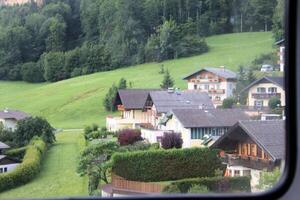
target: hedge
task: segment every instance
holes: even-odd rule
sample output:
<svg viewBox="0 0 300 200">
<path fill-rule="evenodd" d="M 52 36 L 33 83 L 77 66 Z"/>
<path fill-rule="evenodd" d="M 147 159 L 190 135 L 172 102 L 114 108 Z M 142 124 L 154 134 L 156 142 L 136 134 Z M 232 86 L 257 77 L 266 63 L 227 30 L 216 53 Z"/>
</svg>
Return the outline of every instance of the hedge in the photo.
<svg viewBox="0 0 300 200">
<path fill-rule="evenodd" d="M 206 177 L 200 178 L 186 179 L 172 182 L 164 188 L 163 192 L 168 193 L 173 193 L 173 191 L 179 191 L 182 193 L 187 193 L 190 189 L 191 188 L 196 185 L 199 186 L 206 186 L 210 192 L 218 193 L 219 192 L 251 192 L 250 179 L 250 177 L 243 176 L 245 177 Z"/>
<path fill-rule="evenodd" d="M 128 180 L 149 182 L 166 181 L 183 179 L 187 178 L 204 177 L 210 177 L 215 175 L 215 170 L 224 168 L 218 155 L 218 150 L 203 148 L 192 148 L 190 149 L 183 149 L 161 150 L 143 151 L 123 153 L 117 153 L 112 156 L 112 172 Z"/>
<path fill-rule="evenodd" d="M 19 186 L 29 182 L 30 181 L 39 173 L 43 156 L 43 155 L 46 151 L 47 150 L 45 142 L 41 139 L 34 138 L 26 148 L 26 151 L 23 160 L 23 162 L 19 165 L 12 171 L 7 173 L 1 174 L 0 175 L 0 192 Z"/>
</svg>

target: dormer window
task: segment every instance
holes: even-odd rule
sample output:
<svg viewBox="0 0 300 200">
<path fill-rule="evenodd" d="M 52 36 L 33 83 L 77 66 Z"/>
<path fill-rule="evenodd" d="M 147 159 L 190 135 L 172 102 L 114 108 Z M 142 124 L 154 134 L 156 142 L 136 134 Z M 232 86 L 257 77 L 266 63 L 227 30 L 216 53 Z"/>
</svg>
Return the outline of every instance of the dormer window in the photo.
<svg viewBox="0 0 300 200">
<path fill-rule="evenodd" d="M 258 87 L 257 89 L 257 93 L 266 93 L 266 88 L 262 87 Z"/>
</svg>

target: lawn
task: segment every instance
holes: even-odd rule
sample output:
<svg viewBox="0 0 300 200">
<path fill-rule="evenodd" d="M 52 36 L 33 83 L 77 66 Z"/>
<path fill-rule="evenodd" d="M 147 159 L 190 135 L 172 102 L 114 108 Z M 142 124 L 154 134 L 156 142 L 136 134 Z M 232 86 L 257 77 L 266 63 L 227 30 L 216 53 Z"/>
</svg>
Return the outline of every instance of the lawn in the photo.
<svg viewBox="0 0 300 200">
<path fill-rule="evenodd" d="M 102 105 L 104 96 L 110 86 L 122 77 L 133 83 L 133 87 L 138 88 L 158 88 L 164 76 L 158 73 L 161 65 L 163 64 L 165 68 L 168 68 L 175 81 L 175 86 L 185 90 L 187 84 L 181 79 L 186 75 L 206 66 L 223 66 L 233 70 L 237 70 L 239 65 L 245 65 L 251 62 L 258 55 L 271 52 L 273 47 L 273 41 L 271 32 L 260 32 L 258 33 L 241 33 L 220 35 L 207 38 L 207 42 L 210 48 L 210 52 L 197 56 L 167 61 L 160 63 L 150 63 L 129 67 L 107 72 L 103 72 L 62 81 L 55 83 L 31 84 L 20 82 L 0 82 L 0 109 L 6 108 L 19 109 L 35 115 L 39 115 L 47 118 L 54 127 L 61 128 L 81 128 L 92 123 L 96 123 L 101 125 L 105 125 L 105 118 L 109 113 L 105 112 Z"/>
<path fill-rule="evenodd" d="M 23 186 L 1 193 L 0 194 L 0 199 L 17 198 L 41 198 L 64 197 L 88 196 L 87 187 L 87 177 L 80 177 L 76 172 L 77 161 L 79 153 L 83 148 L 83 144 L 84 140 L 81 134 L 74 132 L 63 132 L 56 135 L 58 141 L 50 149 L 47 153 L 44 162 L 43 160 L 42 168 L 40 173 L 34 180 L 27 184 Z"/>
</svg>

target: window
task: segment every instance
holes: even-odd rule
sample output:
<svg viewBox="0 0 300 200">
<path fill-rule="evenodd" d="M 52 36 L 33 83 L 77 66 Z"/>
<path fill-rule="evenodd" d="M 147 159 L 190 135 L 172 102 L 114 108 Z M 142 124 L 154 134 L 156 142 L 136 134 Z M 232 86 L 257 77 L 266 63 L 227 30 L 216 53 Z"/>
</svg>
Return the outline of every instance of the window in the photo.
<svg viewBox="0 0 300 200">
<path fill-rule="evenodd" d="M 255 100 L 254 103 L 255 108 L 262 108 L 263 106 L 263 100 Z"/>
<path fill-rule="evenodd" d="M 191 139 L 203 139 L 204 134 L 202 133 L 204 132 L 203 129 L 204 128 L 192 128 L 191 131 Z"/>
<path fill-rule="evenodd" d="M 196 90 L 197 89 L 197 85 L 194 85 L 194 89 Z"/>
<path fill-rule="evenodd" d="M 277 93 L 277 88 L 275 87 L 270 87 L 272 88 L 268 88 L 268 93 Z"/>
<path fill-rule="evenodd" d="M 209 90 L 209 85 L 207 84 L 205 84 L 204 87 L 205 90 Z"/>
<path fill-rule="evenodd" d="M 257 89 L 257 93 L 266 93 L 266 88 L 262 87 L 258 87 Z"/>
<path fill-rule="evenodd" d="M 4 173 L 7 172 L 7 167 L 4 167 Z"/>
<path fill-rule="evenodd" d="M 251 170 L 243 170 L 243 176 L 251 176 Z"/>
<path fill-rule="evenodd" d="M 235 178 L 236 176 L 240 176 L 240 170 L 234 170 L 234 174 Z"/>
<path fill-rule="evenodd" d="M 3 168 L 0 168 L 0 173 L 3 173 Z"/>
</svg>

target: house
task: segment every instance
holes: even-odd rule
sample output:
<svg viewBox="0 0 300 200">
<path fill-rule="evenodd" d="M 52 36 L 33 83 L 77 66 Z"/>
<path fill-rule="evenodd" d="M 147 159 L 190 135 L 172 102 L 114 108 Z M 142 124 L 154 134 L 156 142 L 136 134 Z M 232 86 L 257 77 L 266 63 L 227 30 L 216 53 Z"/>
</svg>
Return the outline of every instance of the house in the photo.
<svg viewBox="0 0 300 200">
<path fill-rule="evenodd" d="M 3 173 L 9 172 L 15 169 L 20 163 L 18 160 L 11 158 L 5 155 L 0 155 L 0 174 Z M 3 150 L 10 148 L 9 146 L 1 142 L 0 143 L 0 154 L 4 153 L 3 152 Z"/>
<path fill-rule="evenodd" d="M 2 125 L 4 129 L 10 130 L 14 131 L 16 129 L 17 123 L 18 121 L 26 118 L 30 116 L 26 113 L 21 111 L 15 110 L 11 110 L 5 109 L 2 111 L 0 111 L 0 126 Z"/>
<path fill-rule="evenodd" d="M 220 154 L 223 158 L 224 162 L 227 166 L 225 176 L 251 176 L 251 185 L 253 189 L 258 185 L 260 176 L 262 170 L 272 171 L 276 167 L 280 167 L 284 165 L 285 147 L 285 135 L 284 120 L 271 120 L 265 121 L 250 120 L 246 121 L 240 121 L 233 126 L 230 130 L 216 141 L 211 147 L 224 150 Z"/>
<path fill-rule="evenodd" d="M 197 90 L 203 92 L 207 92 L 212 100 L 215 106 L 223 105 L 222 104 L 223 100 L 229 97 L 233 96 L 234 92 L 236 88 L 237 77 L 236 73 L 233 72 L 227 69 L 223 66 L 219 68 L 208 68 L 208 67 L 197 71 L 189 75 L 182 79 L 189 81 L 188 82 L 188 90 Z"/>
<path fill-rule="evenodd" d="M 221 136 L 225 134 L 228 130 L 230 128 L 241 119 L 246 120 L 251 119 L 242 110 L 238 109 L 173 109 L 169 114 L 164 117 L 166 118 L 160 122 L 163 124 L 162 130 L 172 132 L 180 133 L 183 140 L 183 148 L 198 147 L 210 146 L 215 141 Z"/>
<path fill-rule="evenodd" d="M 115 105 L 120 113 L 121 111 L 121 116 L 117 117 L 108 116 L 106 119 L 106 126 L 108 130 L 113 131 L 117 131 L 121 129 L 128 128 L 136 128 L 140 124 L 146 124 L 151 122 L 151 108 L 145 106 L 146 101 L 148 97 L 150 91 L 154 91 L 157 89 L 126 89 L 122 90 L 118 90 L 117 95 L 115 101 Z"/>
<path fill-rule="evenodd" d="M 275 43 L 279 48 L 278 53 L 279 58 L 278 63 L 280 67 L 280 71 L 283 72 L 284 72 L 285 58 L 285 40 L 283 39 L 280 40 Z"/>
<path fill-rule="evenodd" d="M 247 104 L 248 107 L 253 108 L 257 110 L 261 110 L 265 108 L 268 108 L 269 101 L 271 97 L 275 96 L 279 98 L 281 102 L 281 106 L 285 106 L 285 97 L 284 78 L 282 77 L 275 77 L 265 76 L 255 81 L 245 88 L 242 92 L 248 91 L 248 95 Z"/>
<path fill-rule="evenodd" d="M 152 118 L 151 125 L 156 128 L 161 128 L 159 123 L 162 117 L 166 114 L 172 110 L 177 109 L 215 109 L 212 101 L 206 92 L 194 91 L 188 91 L 190 90 L 182 91 L 170 89 L 167 91 L 152 91 L 150 92 L 146 102 L 146 106 L 151 108 Z"/>
</svg>

